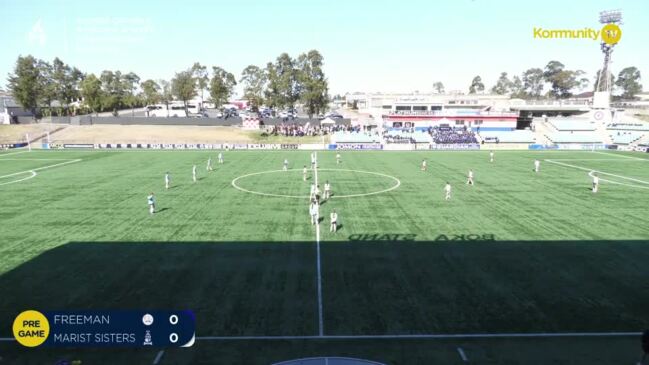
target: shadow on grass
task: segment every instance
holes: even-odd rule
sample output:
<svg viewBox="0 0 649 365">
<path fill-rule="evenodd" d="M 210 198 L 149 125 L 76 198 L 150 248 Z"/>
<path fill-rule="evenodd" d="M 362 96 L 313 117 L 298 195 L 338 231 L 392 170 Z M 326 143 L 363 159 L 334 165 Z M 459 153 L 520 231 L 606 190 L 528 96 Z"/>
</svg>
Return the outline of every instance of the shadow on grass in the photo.
<svg viewBox="0 0 649 365">
<path fill-rule="evenodd" d="M 649 241 L 533 241 L 529 242 L 507 241 L 457 242 L 356 240 L 321 242 L 324 326 L 327 335 L 371 335 L 388 334 L 639 331 L 647 327 L 649 316 L 646 305 L 649 301 Z M 318 334 L 316 251 L 314 242 L 72 242 L 44 252 L 0 276 L 0 324 L 0 337 L 11 337 L 10 323 L 22 310 L 129 309 L 192 309 L 197 315 L 197 336 L 300 336 Z"/>
</svg>

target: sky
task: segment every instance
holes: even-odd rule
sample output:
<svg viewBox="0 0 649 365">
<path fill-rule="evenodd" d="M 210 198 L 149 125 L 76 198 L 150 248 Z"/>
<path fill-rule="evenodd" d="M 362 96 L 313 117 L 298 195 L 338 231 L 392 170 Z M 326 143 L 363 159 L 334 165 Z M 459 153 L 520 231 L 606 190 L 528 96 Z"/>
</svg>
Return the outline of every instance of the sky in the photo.
<svg viewBox="0 0 649 365">
<path fill-rule="evenodd" d="M 212 67 L 219 66 L 233 73 L 238 79 L 242 70 L 251 63 L 262 67 L 285 51 L 294 57 L 315 48 L 323 55 L 331 95 L 349 92 L 430 92 L 434 82 L 441 81 L 448 91 L 457 90 L 466 92 L 473 77 L 480 74 L 486 87 L 491 87 L 503 70 L 512 76 L 532 67 L 542 68 L 551 60 L 559 60 L 569 69 L 582 69 L 592 79 L 604 60 L 598 41 L 583 39 L 534 39 L 534 28 L 553 29 L 581 29 L 589 27 L 599 31 L 598 15 L 601 10 L 621 9 L 623 13 L 622 37 L 612 56 L 612 70 L 616 75 L 623 67 L 636 66 L 641 70 L 645 90 L 649 90 L 649 0 L 545 0 L 541 1 L 505 0 L 427 0 L 371 1 L 349 0 L 232 0 L 152 1 L 0 0 L 2 30 L 0 34 L 0 87 L 6 88 L 6 76 L 13 70 L 18 55 L 29 55 L 51 61 L 55 56 L 85 72 L 98 74 L 107 69 L 137 73 L 143 79 L 170 79 L 196 62 Z"/>
</svg>

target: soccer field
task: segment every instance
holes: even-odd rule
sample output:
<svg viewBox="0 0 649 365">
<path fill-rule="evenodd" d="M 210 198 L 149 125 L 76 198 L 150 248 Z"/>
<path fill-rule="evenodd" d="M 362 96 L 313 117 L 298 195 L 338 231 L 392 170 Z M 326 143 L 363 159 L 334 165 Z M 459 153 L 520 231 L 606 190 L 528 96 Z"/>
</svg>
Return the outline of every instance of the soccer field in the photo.
<svg viewBox="0 0 649 365">
<path fill-rule="evenodd" d="M 224 151 L 225 164 L 216 164 L 216 151 L 64 151 L 0 152 L 0 364 L 52 364 L 61 359 L 81 359 L 84 364 L 262 364 L 315 356 L 343 356 L 368 359 L 387 364 L 633 364 L 641 356 L 639 332 L 649 327 L 649 218 L 649 155 L 638 153 L 542 151 L 496 151 L 494 164 L 489 162 L 488 152 L 341 152 L 343 164 L 336 164 L 334 151 L 317 152 L 319 168 L 303 182 L 302 166 L 310 167 L 310 151 Z M 102 350 L 24 349 L 11 340 L 11 322 L 22 310 L 141 309 L 193 309 L 197 320 L 197 342 L 192 349 L 148 350 Z M 334 196 L 321 205 L 319 226 L 310 225 L 308 210 L 309 185 L 316 181 L 321 187 L 329 180 Z M 329 232 L 329 212 L 338 211 L 340 228 L 336 233 Z M 602 182 L 598 194 L 591 193 L 591 171 L 596 171 Z M 154 191 L 158 212 L 150 216 L 145 198 Z M 443 187 L 448 181 L 453 187 L 451 200 L 445 201 Z M 468 169 L 475 171 L 475 186 L 465 185 Z M 164 189 L 164 172 L 171 173 L 171 189 Z M 198 182 L 192 183 L 191 169 L 198 165 Z M 541 160 L 540 173 L 533 172 L 533 159 Z M 214 171 L 205 170 L 208 156 L 214 161 Z M 423 158 L 428 160 L 428 171 L 419 170 Z M 282 171 L 283 159 L 289 159 L 289 171 Z"/>
</svg>

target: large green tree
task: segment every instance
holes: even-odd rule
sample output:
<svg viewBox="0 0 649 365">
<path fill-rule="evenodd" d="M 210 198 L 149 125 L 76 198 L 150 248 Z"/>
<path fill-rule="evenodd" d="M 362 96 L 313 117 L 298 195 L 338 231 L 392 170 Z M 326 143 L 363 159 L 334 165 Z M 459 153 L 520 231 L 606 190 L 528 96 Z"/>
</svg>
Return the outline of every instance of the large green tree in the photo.
<svg viewBox="0 0 649 365">
<path fill-rule="evenodd" d="M 250 102 L 254 110 L 257 110 L 264 102 L 264 90 L 268 79 L 266 73 L 260 67 L 253 65 L 248 65 L 242 72 L 240 83 L 243 84 L 243 88 L 244 98 Z"/>
<path fill-rule="evenodd" d="M 146 105 L 150 105 L 158 103 L 161 99 L 160 91 L 161 89 L 159 85 L 153 79 L 148 79 L 140 84 L 143 94 L 144 100 Z"/>
<path fill-rule="evenodd" d="M 433 84 L 433 91 L 434 89 L 437 94 L 443 94 L 445 90 L 444 85 L 442 82 L 438 81 Z"/>
<path fill-rule="evenodd" d="M 524 89 L 522 80 L 519 76 L 515 75 L 512 79 L 510 87 L 510 94 L 512 98 L 526 98 L 526 94 Z"/>
<path fill-rule="evenodd" d="M 196 87 L 196 83 L 191 69 L 174 74 L 176 75 L 171 82 L 171 86 L 172 94 L 179 100 L 183 101 L 186 116 L 188 117 L 187 102 L 197 95 Z"/>
<path fill-rule="evenodd" d="M 495 94 L 501 95 L 505 95 L 511 91 L 512 82 L 509 80 L 507 72 L 502 72 L 499 77 L 495 85 L 492 87 L 491 92 Z"/>
<path fill-rule="evenodd" d="M 552 60 L 546 66 L 543 75 L 545 81 L 549 83 L 551 87 L 549 94 L 550 96 L 560 98 L 567 98 L 572 96 L 572 90 L 580 86 L 580 81 L 584 72 L 580 70 L 573 71 L 565 69 L 565 65 L 558 61 Z"/>
<path fill-rule="evenodd" d="M 622 97 L 626 99 L 633 99 L 638 93 L 642 92 L 641 75 L 640 71 L 635 67 L 626 67 L 620 71 L 614 84 L 619 87 L 622 91 Z"/>
<path fill-rule="evenodd" d="M 213 75 L 210 84 L 210 92 L 211 102 L 214 103 L 216 108 L 220 108 L 222 105 L 227 103 L 237 83 L 234 75 L 219 67 L 214 66 L 213 69 Z"/>
<path fill-rule="evenodd" d="M 140 77 L 136 74 L 132 72 L 128 72 L 130 73 L 123 75 L 122 81 L 125 92 L 124 99 L 124 104 L 132 108 L 132 113 L 134 116 L 134 107 L 140 104 L 140 100 L 136 92 L 138 86 L 140 81 Z"/>
<path fill-rule="evenodd" d="M 101 111 L 103 98 L 102 91 L 102 84 L 101 80 L 97 78 L 94 74 L 90 74 L 83 79 L 80 84 L 81 91 L 81 95 L 84 100 L 84 104 L 95 113 L 98 113 L 100 109 Z"/>
<path fill-rule="evenodd" d="M 24 57 L 20 56 L 18 58 L 13 73 L 9 75 L 8 82 L 8 88 L 17 102 L 25 109 L 31 111 L 35 116 L 40 97 L 41 89 L 38 61 L 33 56 L 29 55 Z"/>
<path fill-rule="evenodd" d="M 522 74 L 523 89 L 526 95 L 532 98 L 539 98 L 543 90 L 544 84 L 543 70 L 539 68 L 531 68 L 527 70 Z"/>
<path fill-rule="evenodd" d="M 196 61 L 191 69 L 195 80 L 196 80 L 196 86 L 200 96 L 202 103 L 204 100 L 204 90 L 208 88 L 210 79 L 209 78 L 209 74 L 207 70 L 207 66 L 202 65 Z"/>
<path fill-rule="evenodd" d="M 283 53 L 276 59 L 275 63 L 268 63 L 267 68 L 268 81 L 267 98 L 272 106 L 276 106 L 281 108 L 288 107 L 293 107 L 296 101 L 299 100 L 300 92 L 300 85 L 298 79 L 298 71 L 295 66 L 295 62 L 287 53 Z"/>
<path fill-rule="evenodd" d="M 326 78 L 322 69 L 324 59 L 320 53 L 316 50 L 312 50 L 307 53 L 300 55 L 297 60 L 297 80 L 300 100 L 305 107 L 310 118 L 325 111 L 329 102 L 328 89 L 328 83 Z"/>
<path fill-rule="evenodd" d="M 100 79 L 102 83 L 102 109 L 107 110 L 112 110 L 115 115 L 118 109 L 124 105 L 124 98 L 126 94 L 125 85 L 121 71 L 116 71 L 104 70 L 100 76 Z"/>
<path fill-rule="evenodd" d="M 469 94 L 474 94 L 483 92 L 485 88 L 481 78 L 480 76 L 475 76 L 473 79 L 469 88 Z"/>
</svg>

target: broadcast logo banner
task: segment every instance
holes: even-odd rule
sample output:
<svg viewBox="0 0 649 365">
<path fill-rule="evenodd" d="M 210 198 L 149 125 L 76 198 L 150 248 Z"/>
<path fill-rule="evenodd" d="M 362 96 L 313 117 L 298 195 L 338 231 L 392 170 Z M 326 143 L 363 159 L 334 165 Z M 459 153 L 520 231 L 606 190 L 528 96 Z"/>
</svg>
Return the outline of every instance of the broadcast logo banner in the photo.
<svg viewBox="0 0 649 365">
<path fill-rule="evenodd" d="M 28 347 L 44 346 L 49 347 L 94 347 L 191 347 L 195 340 L 195 317 L 193 312 L 187 310 L 179 311 L 162 311 L 158 310 L 148 311 L 57 311 L 41 312 L 34 310 L 28 310 L 19 314 L 13 322 L 13 335 L 21 345 Z"/>
</svg>

